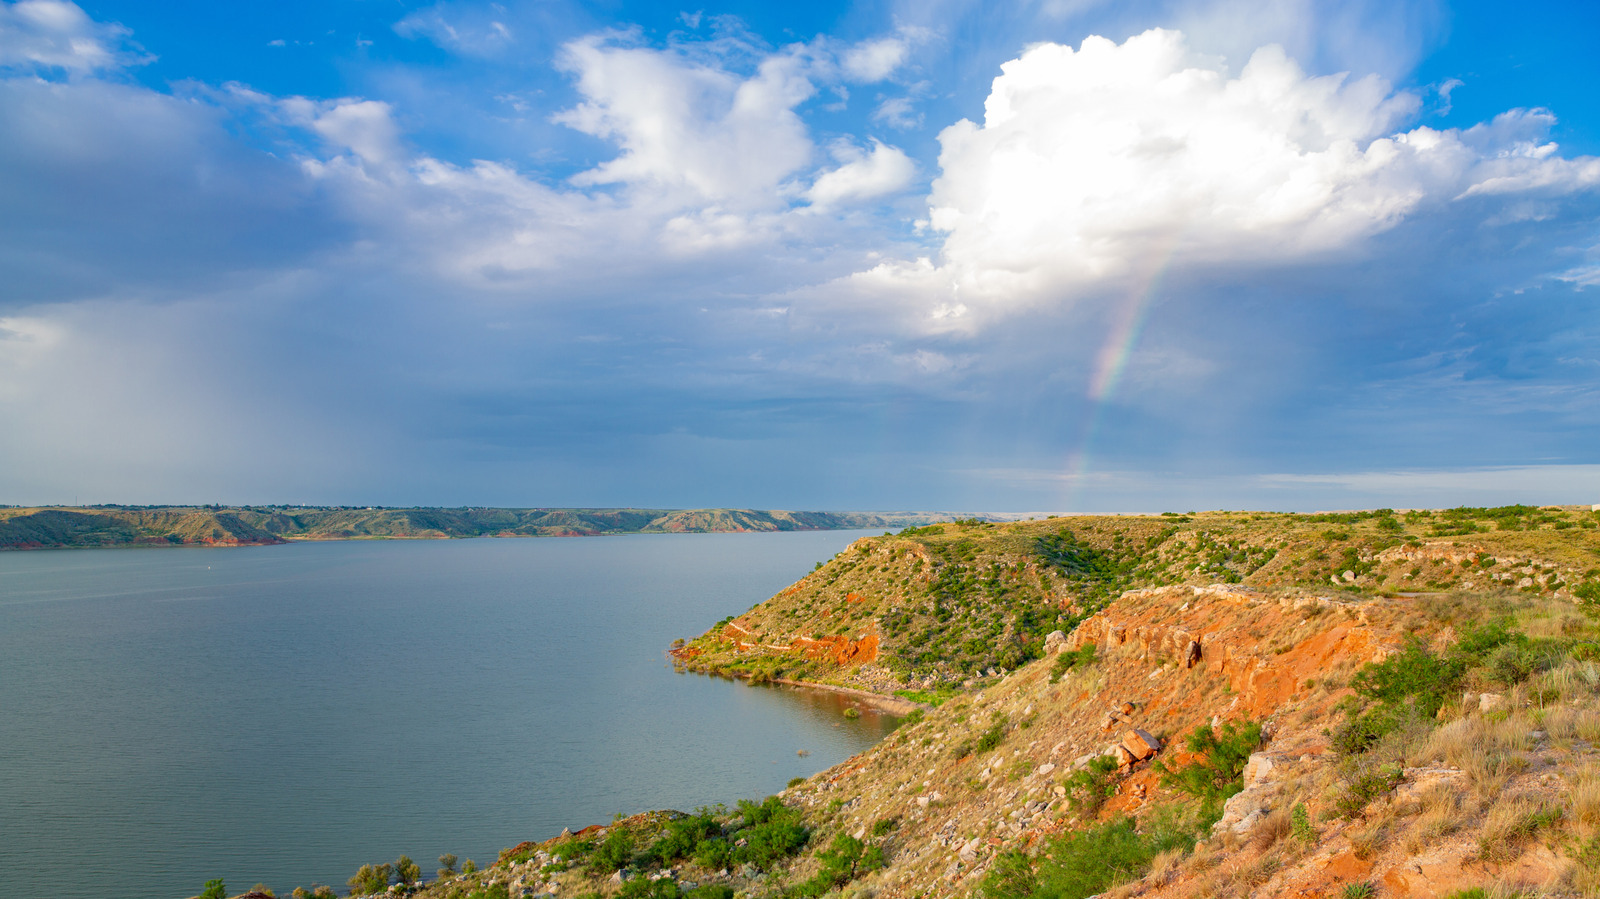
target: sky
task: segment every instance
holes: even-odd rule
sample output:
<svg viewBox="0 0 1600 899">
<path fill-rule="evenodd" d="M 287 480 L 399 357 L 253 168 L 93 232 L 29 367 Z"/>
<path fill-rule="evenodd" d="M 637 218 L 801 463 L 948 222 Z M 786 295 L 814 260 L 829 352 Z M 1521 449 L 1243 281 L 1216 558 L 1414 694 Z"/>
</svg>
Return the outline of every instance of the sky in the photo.
<svg viewBox="0 0 1600 899">
<path fill-rule="evenodd" d="M 1090 0 L 761 3 L 331 0 L 260 3 L 0 1 L 0 503 L 162 503 L 698 507 L 1056 513 L 1600 503 L 1600 81 L 1600 5 L 1584 2 Z"/>
</svg>

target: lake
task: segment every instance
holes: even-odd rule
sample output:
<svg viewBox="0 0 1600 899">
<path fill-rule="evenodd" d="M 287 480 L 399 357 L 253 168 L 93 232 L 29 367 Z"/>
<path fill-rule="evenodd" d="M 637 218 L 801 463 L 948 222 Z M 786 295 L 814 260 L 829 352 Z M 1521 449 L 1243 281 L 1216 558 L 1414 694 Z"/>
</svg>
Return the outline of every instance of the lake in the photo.
<svg viewBox="0 0 1600 899">
<path fill-rule="evenodd" d="M 210 877 L 225 877 L 231 894 L 263 881 L 281 896 L 313 881 L 339 886 L 360 866 L 409 854 L 429 873 L 445 851 L 486 864 L 504 847 L 651 808 L 682 809 L 769 794 L 871 746 L 892 728 L 893 718 L 871 710 L 847 720 L 843 696 L 674 673 L 663 654 L 668 645 L 769 597 L 867 532 L 832 531 L 758 534 L 646 535 L 597 538 L 336 542 L 228 549 L 120 549 L 0 553 L 0 893 L 10 897 L 165 899 L 193 896 Z"/>
</svg>

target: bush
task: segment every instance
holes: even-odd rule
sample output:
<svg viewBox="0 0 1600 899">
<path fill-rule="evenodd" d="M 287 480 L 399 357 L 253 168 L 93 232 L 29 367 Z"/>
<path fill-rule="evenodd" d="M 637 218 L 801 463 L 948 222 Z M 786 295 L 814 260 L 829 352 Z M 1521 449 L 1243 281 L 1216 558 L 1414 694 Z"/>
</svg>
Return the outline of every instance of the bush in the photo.
<svg viewBox="0 0 1600 899">
<path fill-rule="evenodd" d="M 669 822 L 658 839 L 646 851 L 645 855 L 665 866 L 693 854 L 700 843 L 714 837 L 720 836 L 722 831 L 720 823 L 710 813 L 702 811 L 698 814 Z"/>
<path fill-rule="evenodd" d="M 625 828 L 614 825 L 603 841 L 596 847 L 589 860 L 589 871 L 594 874 L 612 873 L 625 867 L 631 861 L 634 846 L 633 835 Z"/>
<path fill-rule="evenodd" d="M 1202 725 L 1185 738 L 1185 747 L 1189 752 L 1200 756 L 1199 760 L 1183 769 L 1173 770 L 1158 762 L 1157 767 L 1163 772 L 1161 783 L 1199 798 L 1206 810 L 1219 810 L 1222 803 L 1242 789 L 1242 775 L 1250 755 L 1260 746 L 1262 729 L 1259 723 L 1226 722 L 1219 733 L 1210 726 Z"/>
<path fill-rule="evenodd" d="M 1002 853 L 984 879 L 981 889 L 987 899 L 1085 899 L 1099 893 L 1112 884 L 1141 876 L 1158 853 L 1194 842 L 1193 833 L 1185 828 L 1157 828 L 1145 836 L 1137 832 L 1132 819 L 1125 818 L 1091 829 L 1067 834 L 1049 843 L 1040 857 L 1032 858 L 1017 850 Z"/>
<path fill-rule="evenodd" d="M 458 858 L 454 854 L 446 853 L 438 857 L 438 862 L 440 866 L 437 873 L 440 878 L 454 876 Z"/>
<path fill-rule="evenodd" d="M 868 844 L 847 834 L 838 834 L 829 849 L 817 854 L 822 867 L 819 873 L 799 887 L 798 892 L 801 896 L 820 896 L 831 890 L 844 885 L 864 874 L 885 867 L 885 858 L 880 847 Z"/>
<path fill-rule="evenodd" d="M 731 887 L 723 884 L 704 884 L 688 891 L 684 894 L 687 899 L 733 899 L 734 891 Z"/>
<path fill-rule="evenodd" d="M 1360 814 L 1371 801 L 1391 791 L 1405 779 L 1400 765 L 1393 763 L 1371 764 L 1359 759 L 1347 763 L 1342 778 L 1342 787 L 1334 802 L 1334 810 L 1339 816 L 1349 818 Z"/>
<path fill-rule="evenodd" d="M 199 899 L 226 899 L 226 887 L 223 879 L 218 878 L 206 881 L 202 891 L 199 895 Z"/>
<path fill-rule="evenodd" d="M 1115 776 L 1119 767 L 1117 760 L 1112 756 L 1100 755 L 1091 760 L 1086 768 L 1078 770 L 1066 778 L 1063 783 L 1073 808 L 1080 816 L 1087 817 L 1097 812 L 1104 801 L 1114 795 L 1118 785 Z"/>
<path fill-rule="evenodd" d="M 388 863 L 379 865 L 363 865 L 347 882 L 352 895 L 362 895 L 386 891 L 392 877 L 392 868 Z"/>
<path fill-rule="evenodd" d="M 634 877 L 625 882 L 617 895 L 623 899 L 680 899 L 682 892 L 681 887 L 672 878 L 663 878 L 656 880 L 646 877 Z"/>
<path fill-rule="evenodd" d="M 1058 653 L 1051 670 L 1050 682 L 1057 682 L 1072 669 L 1086 667 L 1096 661 L 1096 649 L 1093 643 L 1085 643 L 1076 650 L 1063 650 Z"/>
<path fill-rule="evenodd" d="M 394 875 L 396 882 L 405 885 L 416 883 L 421 875 L 420 867 L 409 856 L 402 854 L 393 865 Z"/>
<path fill-rule="evenodd" d="M 1295 838 L 1308 844 L 1316 844 L 1318 837 L 1317 832 L 1310 821 L 1307 808 L 1302 802 L 1294 806 L 1291 812 L 1291 830 Z"/>
</svg>

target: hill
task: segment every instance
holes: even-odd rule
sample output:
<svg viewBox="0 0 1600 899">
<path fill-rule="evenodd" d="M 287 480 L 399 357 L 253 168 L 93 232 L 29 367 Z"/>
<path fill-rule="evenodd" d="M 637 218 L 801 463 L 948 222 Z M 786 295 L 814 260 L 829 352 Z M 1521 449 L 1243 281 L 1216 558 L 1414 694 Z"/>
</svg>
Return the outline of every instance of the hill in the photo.
<svg viewBox="0 0 1600 899">
<path fill-rule="evenodd" d="M 666 510 L 652 509 L 569 509 L 274 507 L 98 507 L 0 509 L 0 549 L 144 545 L 149 546 L 192 545 L 230 546 L 281 543 L 299 540 L 375 539 L 435 539 L 477 537 L 590 536 L 636 533 L 703 533 L 883 528 L 899 528 L 949 517 L 946 513 L 914 512 L 873 513 L 764 511 L 735 509 Z"/>
<path fill-rule="evenodd" d="M 509 848 L 481 871 L 444 870 L 433 883 L 393 888 L 431 899 L 612 899 L 922 899 L 929 896 L 1034 899 L 1241 897 L 1596 897 L 1600 886 L 1600 518 L 1586 508 L 1513 508 L 1304 516 L 1242 513 L 947 523 L 861 540 L 780 594 L 673 650 L 682 665 L 758 680 L 807 680 L 855 690 L 863 703 L 888 698 L 919 704 L 887 740 L 842 764 L 738 809 L 652 812 Z M 383 889 L 410 864 L 364 867 L 350 885 L 358 891 Z"/>
</svg>

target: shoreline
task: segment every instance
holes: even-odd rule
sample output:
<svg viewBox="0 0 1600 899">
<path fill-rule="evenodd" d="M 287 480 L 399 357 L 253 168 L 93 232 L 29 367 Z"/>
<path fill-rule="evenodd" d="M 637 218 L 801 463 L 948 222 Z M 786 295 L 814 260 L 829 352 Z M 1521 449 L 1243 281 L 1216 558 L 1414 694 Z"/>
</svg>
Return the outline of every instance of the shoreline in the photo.
<svg viewBox="0 0 1600 899">
<path fill-rule="evenodd" d="M 917 710 L 932 710 L 933 705 L 861 689 L 787 678 L 772 678 L 756 681 L 751 673 L 738 671 L 721 671 L 715 672 L 684 663 L 672 655 L 670 649 L 667 654 L 676 664 L 681 666 L 686 672 L 709 677 L 724 677 L 746 681 L 751 687 L 772 684 L 841 694 L 864 702 L 896 716 L 906 716 Z"/>
</svg>

